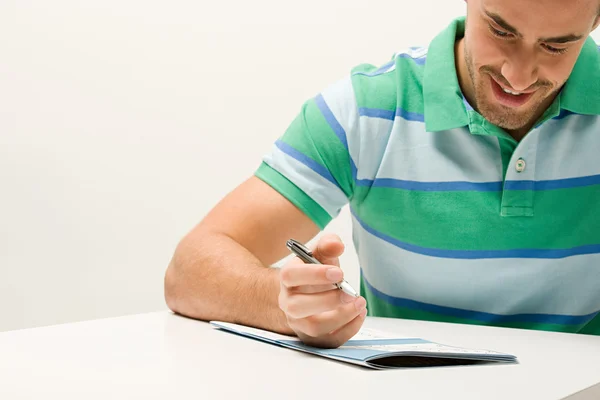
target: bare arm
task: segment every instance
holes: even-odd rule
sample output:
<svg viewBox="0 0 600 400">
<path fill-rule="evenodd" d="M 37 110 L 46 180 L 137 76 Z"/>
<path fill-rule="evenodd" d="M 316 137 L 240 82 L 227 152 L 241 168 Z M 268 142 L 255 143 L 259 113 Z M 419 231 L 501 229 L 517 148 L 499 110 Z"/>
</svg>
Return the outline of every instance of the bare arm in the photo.
<svg viewBox="0 0 600 400">
<path fill-rule="evenodd" d="M 255 177 L 251 177 L 230 193 L 190 232 L 179 242 L 165 276 L 165 299 L 170 309 L 179 314 L 202 320 L 221 320 L 248 325 L 279 332 L 291 334 L 285 315 L 278 306 L 278 298 L 280 287 L 279 270 L 267 267 L 288 254 L 284 241 L 292 237 L 304 242 L 308 241 L 318 233 L 319 229 L 305 214 L 267 184 Z"/>
</svg>

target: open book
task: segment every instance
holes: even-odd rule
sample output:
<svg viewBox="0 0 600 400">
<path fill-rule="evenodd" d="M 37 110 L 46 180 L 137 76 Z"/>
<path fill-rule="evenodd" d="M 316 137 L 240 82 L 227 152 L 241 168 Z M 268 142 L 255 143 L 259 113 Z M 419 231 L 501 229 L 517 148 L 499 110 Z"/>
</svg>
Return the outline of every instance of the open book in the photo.
<svg viewBox="0 0 600 400">
<path fill-rule="evenodd" d="M 309 346 L 300 341 L 297 337 L 283 335 L 251 327 L 219 321 L 211 321 L 210 324 L 217 328 L 284 347 L 313 354 L 320 356 L 376 369 L 425 367 L 466 365 L 496 362 L 516 362 L 516 356 L 488 350 L 453 347 L 425 340 L 421 338 L 404 337 L 363 327 L 358 333 L 343 345 L 334 349 L 325 349 Z"/>
</svg>

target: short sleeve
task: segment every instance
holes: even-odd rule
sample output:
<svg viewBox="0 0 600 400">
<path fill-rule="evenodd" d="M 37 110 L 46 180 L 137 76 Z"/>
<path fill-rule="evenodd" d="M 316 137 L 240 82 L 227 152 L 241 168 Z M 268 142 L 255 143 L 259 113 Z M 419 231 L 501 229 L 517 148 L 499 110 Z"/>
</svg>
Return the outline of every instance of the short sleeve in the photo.
<svg viewBox="0 0 600 400">
<path fill-rule="evenodd" d="M 351 155 L 351 144 L 348 139 L 357 135 L 358 126 L 358 112 L 352 85 L 352 79 L 348 77 L 337 82 L 313 98 L 305 102 L 297 115 L 283 135 L 273 144 L 272 148 L 263 158 L 262 163 L 254 174 L 274 188 L 300 209 L 322 229 L 333 219 L 350 200 L 353 194 L 356 174 L 356 164 Z"/>
</svg>

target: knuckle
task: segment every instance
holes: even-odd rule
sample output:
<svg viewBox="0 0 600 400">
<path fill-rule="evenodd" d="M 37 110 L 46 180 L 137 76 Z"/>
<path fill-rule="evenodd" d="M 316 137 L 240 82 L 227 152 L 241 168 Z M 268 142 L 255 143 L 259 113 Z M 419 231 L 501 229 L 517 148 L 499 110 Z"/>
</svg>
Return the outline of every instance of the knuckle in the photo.
<svg viewBox="0 0 600 400">
<path fill-rule="evenodd" d="M 301 305 L 298 301 L 288 297 L 285 312 L 290 316 L 296 318 L 298 317 L 301 311 Z"/>
<path fill-rule="evenodd" d="M 282 267 L 280 271 L 280 279 L 281 283 L 285 286 L 290 286 L 293 276 L 292 266 L 291 265 L 287 265 L 283 267 Z"/>
</svg>

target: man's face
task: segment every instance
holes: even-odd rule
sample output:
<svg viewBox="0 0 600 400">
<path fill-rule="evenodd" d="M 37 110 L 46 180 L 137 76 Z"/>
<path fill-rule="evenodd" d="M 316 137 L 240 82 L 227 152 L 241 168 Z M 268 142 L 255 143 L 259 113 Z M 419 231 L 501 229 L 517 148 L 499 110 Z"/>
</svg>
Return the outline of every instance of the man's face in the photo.
<svg viewBox="0 0 600 400">
<path fill-rule="evenodd" d="M 489 122 L 508 130 L 516 130 L 534 122 L 550 104 L 569 76 L 587 36 L 598 24 L 599 0 L 469 0 L 464 45 L 464 59 L 470 80 L 466 82 L 467 90 L 475 107 Z"/>
</svg>

